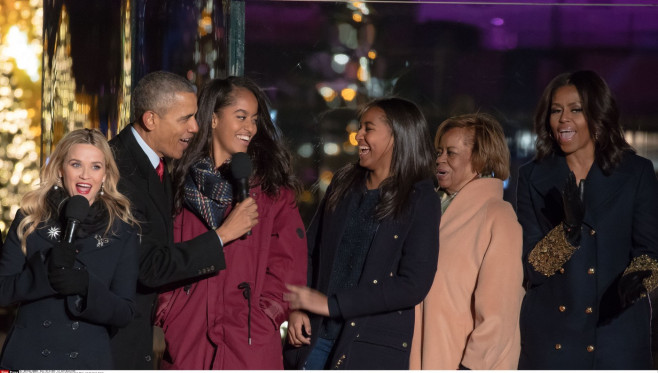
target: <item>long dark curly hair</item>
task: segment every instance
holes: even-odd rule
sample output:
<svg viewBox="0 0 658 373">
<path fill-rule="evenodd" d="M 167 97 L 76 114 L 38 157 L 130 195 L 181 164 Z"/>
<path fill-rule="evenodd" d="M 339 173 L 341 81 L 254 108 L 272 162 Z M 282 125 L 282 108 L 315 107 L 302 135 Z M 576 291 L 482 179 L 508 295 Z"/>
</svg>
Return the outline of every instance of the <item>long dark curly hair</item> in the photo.
<svg viewBox="0 0 658 373">
<path fill-rule="evenodd" d="M 550 125 L 550 115 L 553 95 L 558 88 L 571 85 L 576 88 L 582 102 L 584 115 L 587 122 L 590 134 L 595 145 L 595 161 L 605 174 L 609 175 L 622 160 L 624 153 L 634 151 L 625 139 L 622 127 L 619 121 L 619 111 L 615 100 L 607 84 L 597 73 L 587 70 L 568 73 L 564 73 L 557 76 L 546 86 L 535 112 L 534 126 L 537 135 L 535 159 L 539 160 L 554 154 L 563 154 L 557 143 L 553 137 Z"/>
<path fill-rule="evenodd" d="M 257 132 L 250 142 L 247 152 L 252 160 L 254 168 L 251 180 L 252 186 L 259 185 L 264 193 L 270 196 L 277 196 L 281 187 L 291 188 L 298 196 L 301 190 L 301 184 L 294 174 L 292 167 L 292 155 L 283 143 L 279 133 L 272 120 L 268 108 L 269 102 L 266 95 L 255 82 L 246 77 L 231 76 L 225 79 L 214 79 L 208 82 L 201 90 L 198 97 L 198 110 L 196 117 L 199 127 L 199 132 L 191 140 L 188 148 L 181 159 L 174 162 L 173 171 L 173 183 L 175 192 L 174 203 L 174 215 L 182 210 L 184 198 L 184 186 L 186 175 L 192 165 L 201 158 L 212 155 L 212 122 L 213 114 L 234 102 L 234 91 L 238 88 L 245 88 L 253 93 L 258 103 L 258 109 Z"/>
</svg>

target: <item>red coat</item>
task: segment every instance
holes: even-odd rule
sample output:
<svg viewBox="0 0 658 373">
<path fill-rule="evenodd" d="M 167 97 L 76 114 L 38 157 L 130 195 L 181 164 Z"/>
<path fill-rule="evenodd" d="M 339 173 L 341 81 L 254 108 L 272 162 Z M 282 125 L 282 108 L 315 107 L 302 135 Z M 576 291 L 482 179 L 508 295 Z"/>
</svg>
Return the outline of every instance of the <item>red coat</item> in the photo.
<svg viewBox="0 0 658 373">
<path fill-rule="evenodd" d="M 252 230 L 252 235 L 243 240 L 235 240 L 224 247 L 227 269 L 199 281 L 160 295 L 156 323 L 163 328 L 167 345 L 161 368 L 166 369 L 198 370 L 205 369 L 240 370 L 250 369 L 267 370 L 283 368 L 279 326 L 287 319 L 289 312 L 287 302 L 282 301 L 286 283 L 305 285 L 307 269 L 307 247 L 304 227 L 294 200 L 294 193 L 289 190 L 281 190 L 279 198 L 275 200 L 263 194 L 258 187 L 250 190 L 258 205 L 259 222 Z M 175 218 L 175 241 L 187 240 L 208 231 L 208 227 L 188 209 Z M 251 287 L 251 311 L 250 332 L 248 328 L 249 305 L 239 285 L 246 281 Z M 248 338 L 250 333 L 251 345 Z"/>
</svg>

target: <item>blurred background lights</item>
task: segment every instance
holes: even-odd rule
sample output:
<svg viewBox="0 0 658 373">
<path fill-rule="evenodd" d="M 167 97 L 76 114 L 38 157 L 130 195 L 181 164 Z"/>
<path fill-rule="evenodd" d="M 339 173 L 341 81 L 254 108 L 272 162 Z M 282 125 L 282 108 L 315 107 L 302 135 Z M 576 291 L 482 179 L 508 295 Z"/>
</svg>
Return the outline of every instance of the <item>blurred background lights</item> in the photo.
<svg viewBox="0 0 658 373">
<path fill-rule="evenodd" d="M 35 51 L 34 44 L 28 44 L 28 40 L 27 35 L 16 26 L 12 26 L 4 37 L 3 46 L 6 56 L 14 59 L 18 68 L 26 72 L 32 81 L 36 82 L 40 77 L 39 71 L 40 67 L 39 51 Z"/>
<path fill-rule="evenodd" d="M 505 23 L 503 19 L 498 17 L 496 17 L 491 19 L 491 24 L 495 26 L 501 26 Z"/>
<path fill-rule="evenodd" d="M 332 142 L 327 142 L 326 144 L 325 142 L 323 149 L 324 153 L 330 156 L 338 155 L 340 153 L 340 149 L 338 145 L 336 143 Z"/>
<path fill-rule="evenodd" d="M 355 132 L 351 132 L 349 135 L 348 139 L 349 143 L 353 146 L 357 146 L 358 144 L 358 140 L 357 142 L 356 137 L 357 133 Z"/>
<path fill-rule="evenodd" d="M 312 156 L 313 154 L 313 145 L 310 143 L 304 143 L 298 147 L 297 152 L 300 156 L 304 158 L 308 158 Z"/>
<path fill-rule="evenodd" d="M 349 87 L 342 90 L 341 91 L 341 97 L 346 101 L 353 101 L 356 96 L 356 90 L 353 88 Z"/>
<path fill-rule="evenodd" d="M 345 64 L 348 62 L 349 62 L 349 56 L 341 53 L 342 54 L 335 54 L 333 58 L 333 59 L 336 63 L 344 65 Z"/>
<path fill-rule="evenodd" d="M 320 95 L 324 98 L 326 102 L 332 101 L 337 97 L 337 93 L 330 87 L 326 86 L 322 86 L 319 90 Z"/>
</svg>

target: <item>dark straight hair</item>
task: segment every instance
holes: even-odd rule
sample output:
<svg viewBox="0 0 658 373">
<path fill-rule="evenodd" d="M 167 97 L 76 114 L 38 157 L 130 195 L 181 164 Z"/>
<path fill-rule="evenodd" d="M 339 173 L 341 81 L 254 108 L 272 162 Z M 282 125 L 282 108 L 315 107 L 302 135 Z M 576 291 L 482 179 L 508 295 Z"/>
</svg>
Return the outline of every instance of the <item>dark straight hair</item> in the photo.
<svg viewBox="0 0 658 373">
<path fill-rule="evenodd" d="M 257 132 L 251 140 L 247 152 L 252 160 L 254 168 L 251 180 L 252 185 L 260 185 L 263 192 L 270 196 L 278 195 L 280 187 L 291 188 L 297 195 L 301 190 L 301 186 L 292 169 L 292 156 L 283 143 L 269 113 L 267 97 L 257 84 L 247 77 L 231 76 L 225 79 L 213 79 L 204 86 L 198 96 L 198 110 L 196 116 L 199 127 L 199 131 L 192 139 L 188 148 L 181 159 L 174 162 L 173 179 L 175 193 L 174 204 L 174 213 L 180 212 L 183 206 L 184 192 L 184 186 L 186 175 L 192 165 L 203 157 L 210 156 L 213 144 L 212 125 L 213 114 L 234 102 L 234 92 L 237 87 L 247 89 L 253 93 L 258 103 L 258 109 Z"/>
<path fill-rule="evenodd" d="M 585 70 L 571 73 L 564 73 L 557 76 L 546 86 L 535 112 L 535 130 L 537 134 L 535 159 L 539 160 L 555 154 L 563 154 L 552 134 L 550 119 L 552 99 L 558 88 L 566 86 L 574 86 L 577 90 L 582 103 L 583 112 L 588 125 L 589 131 L 595 146 L 595 161 L 605 174 L 609 175 L 621 161 L 625 152 L 635 152 L 625 139 L 622 127 L 619 121 L 619 111 L 615 100 L 606 82 L 596 73 L 592 71 Z"/>
<path fill-rule="evenodd" d="M 380 200 L 376 208 L 376 217 L 380 220 L 390 217 L 398 217 L 405 209 L 414 184 L 422 180 L 434 177 L 435 158 L 431 139 L 425 117 L 415 103 L 398 97 L 387 97 L 374 100 L 363 107 L 358 114 L 359 119 L 371 108 L 377 107 L 383 110 L 386 116 L 386 122 L 390 126 L 394 140 L 390 172 L 387 178 L 380 185 Z M 332 182 L 332 190 L 327 201 L 328 208 L 333 210 L 350 189 L 363 187 L 370 171 L 360 166 L 357 161 L 343 167 L 336 173 Z"/>
</svg>

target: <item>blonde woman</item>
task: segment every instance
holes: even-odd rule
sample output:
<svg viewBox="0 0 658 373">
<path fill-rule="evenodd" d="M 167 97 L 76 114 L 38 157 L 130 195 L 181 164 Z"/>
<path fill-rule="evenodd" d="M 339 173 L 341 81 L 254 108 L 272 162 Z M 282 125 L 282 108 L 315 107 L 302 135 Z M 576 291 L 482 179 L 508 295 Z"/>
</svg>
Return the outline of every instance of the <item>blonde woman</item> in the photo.
<svg viewBox="0 0 658 373">
<path fill-rule="evenodd" d="M 107 370 L 113 368 L 110 346 L 110 330 L 125 325 L 133 318 L 135 307 L 134 299 L 137 276 L 137 238 L 135 221 L 130 212 L 130 202 L 116 190 L 119 174 L 106 138 L 97 130 L 82 129 L 70 132 L 60 142 L 41 172 L 41 181 L 39 187 L 25 195 L 0 254 L 0 306 L 19 304 L 16 320 L 8 336 L 0 358 L 0 368 L 13 370 L 34 369 L 84 369 Z M 67 224 L 63 212 L 79 196 L 85 197 L 89 205 L 88 212 L 74 232 L 71 244 L 64 237 Z"/>
</svg>

